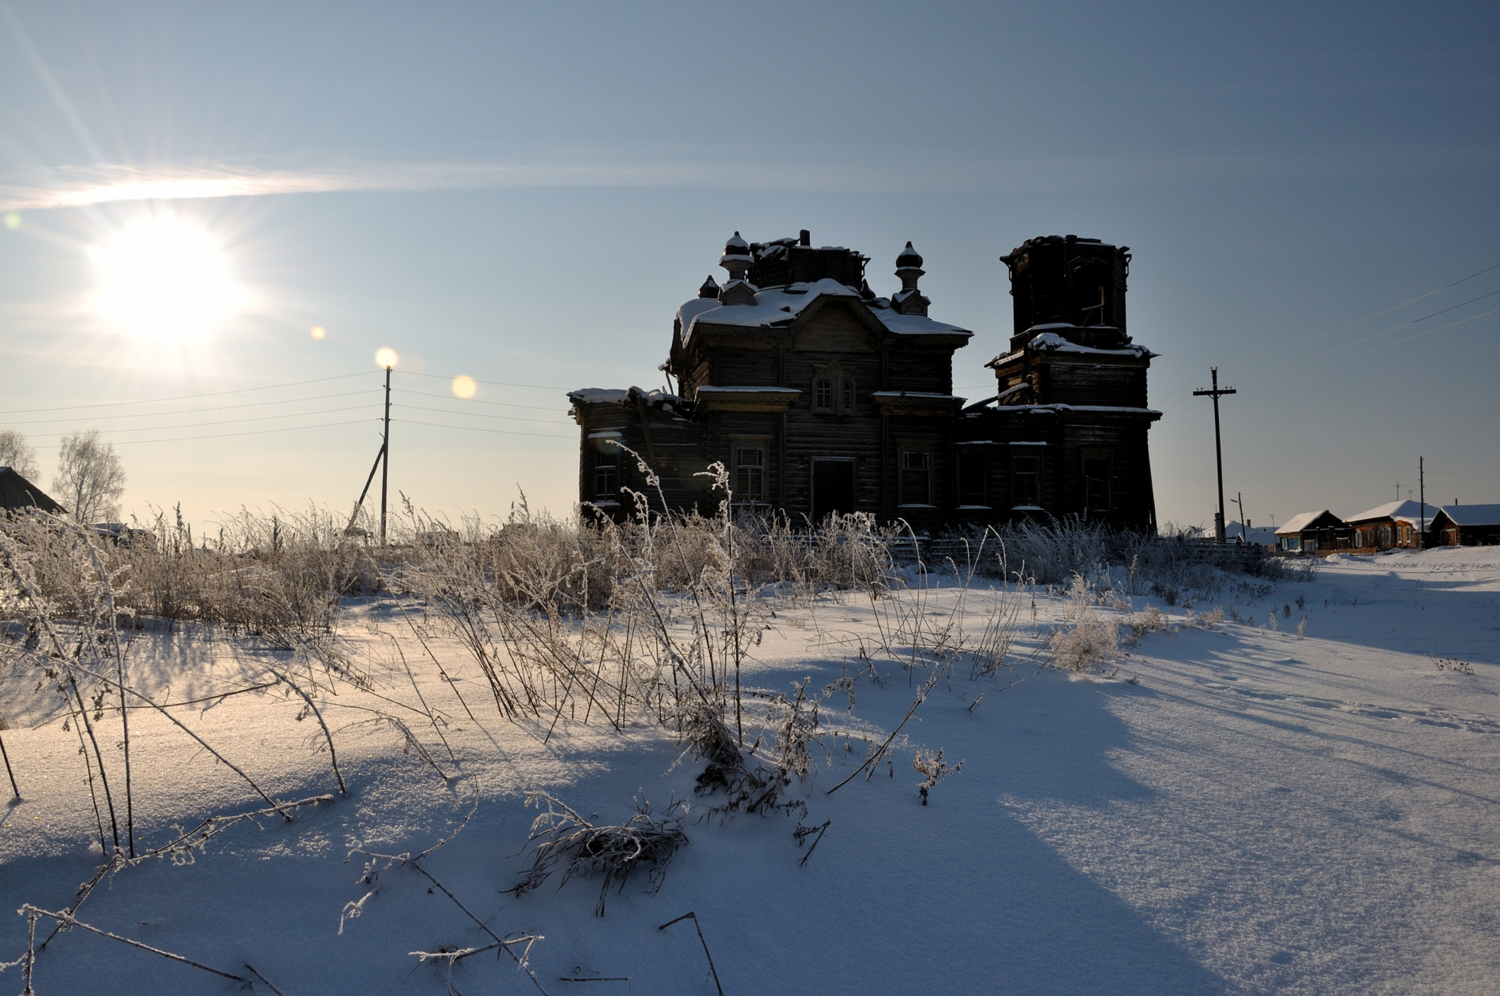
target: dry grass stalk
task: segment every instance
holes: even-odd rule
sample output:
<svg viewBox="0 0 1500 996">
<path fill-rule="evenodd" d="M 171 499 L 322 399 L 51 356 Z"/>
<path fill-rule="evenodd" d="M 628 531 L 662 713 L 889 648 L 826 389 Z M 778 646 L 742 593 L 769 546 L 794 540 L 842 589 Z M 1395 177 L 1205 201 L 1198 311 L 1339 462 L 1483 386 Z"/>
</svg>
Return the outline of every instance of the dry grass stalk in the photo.
<svg viewBox="0 0 1500 996">
<path fill-rule="evenodd" d="M 660 890 L 675 850 L 689 841 L 682 828 L 687 808 L 681 803 L 670 804 L 660 818 L 652 814 L 649 804 L 637 798 L 637 812 L 623 824 L 602 826 L 591 823 L 566 804 L 545 792 L 533 792 L 526 795 L 526 805 L 547 806 L 533 823 L 529 840 L 537 842 L 531 864 L 508 893 L 521 896 L 538 888 L 555 873 L 561 873 L 559 888 L 576 875 L 601 875 L 603 880 L 594 915 L 602 917 L 610 888 L 620 891 L 636 871 L 649 867 L 647 892 L 653 894 Z"/>
</svg>

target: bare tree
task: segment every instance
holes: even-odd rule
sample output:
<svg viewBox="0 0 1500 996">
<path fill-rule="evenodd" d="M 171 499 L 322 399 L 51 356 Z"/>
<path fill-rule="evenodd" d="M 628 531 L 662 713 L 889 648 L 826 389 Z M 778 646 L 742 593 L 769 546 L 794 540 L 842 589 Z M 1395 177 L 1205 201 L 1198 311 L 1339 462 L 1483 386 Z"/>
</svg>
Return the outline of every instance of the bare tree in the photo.
<svg viewBox="0 0 1500 996">
<path fill-rule="evenodd" d="M 98 429 L 68 435 L 63 439 L 57 474 L 53 483 L 53 491 L 59 501 L 71 507 L 74 520 L 83 523 L 113 519 L 118 513 L 117 501 L 124 491 L 126 476 L 121 460 L 114 452 L 112 444 L 100 442 Z"/>
<path fill-rule="evenodd" d="M 38 476 L 39 470 L 35 457 L 35 451 L 27 444 L 23 435 L 15 430 L 0 430 L 0 467 L 9 467 L 28 480 L 34 482 Z"/>
</svg>

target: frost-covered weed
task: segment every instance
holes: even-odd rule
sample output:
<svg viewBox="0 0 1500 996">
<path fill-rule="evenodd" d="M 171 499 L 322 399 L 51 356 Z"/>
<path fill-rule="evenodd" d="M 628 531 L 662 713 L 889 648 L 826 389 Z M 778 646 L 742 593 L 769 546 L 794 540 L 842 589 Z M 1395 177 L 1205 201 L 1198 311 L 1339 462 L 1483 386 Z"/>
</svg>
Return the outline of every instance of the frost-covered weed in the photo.
<svg viewBox="0 0 1500 996">
<path fill-rule="evenodd" d="M 1076 673 L 1088 673 L 1102 670 L 1103 666 L 1118 656 L 1120 649 L 1119 620 L 1105 617 L 1098 610 L 1098 598 L 1084 578 L 1075 574 L 1069 590 L 1069 601 L 1062 624 L 1054 629 L 1049 642 L 1053 665 L 1060 669 Z"/>
</svg>

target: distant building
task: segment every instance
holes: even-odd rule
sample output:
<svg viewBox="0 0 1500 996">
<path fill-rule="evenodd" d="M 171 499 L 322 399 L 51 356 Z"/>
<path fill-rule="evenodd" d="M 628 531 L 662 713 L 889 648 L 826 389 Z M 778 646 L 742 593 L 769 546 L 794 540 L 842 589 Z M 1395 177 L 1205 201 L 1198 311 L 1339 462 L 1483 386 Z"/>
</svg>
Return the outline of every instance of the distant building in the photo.
<svg viewBox="0 0 1500 996">
<path fill-rule="evenodd" d="M 1409 500 L 1386 503 L 1361 513 L 1346 520 L 1351 529 L 1351 548 L 1356 551 L 1366 552 L 1397 548 L 1420 548 L 1422 544 L 1422 529 L 1430 527 L 1437 508 L 1417 501 Z"/>
<path fill-rule="evenodd" d="M 1283 553 L 1324 554 L 1348 548 L 1352 531 L 1346 522 L 1327 509 L 1318 511 L 1298 514 L 1276 530 L 1279 548 Z"/>
<path fill-rule="evenodd" d="M 974 332 L 929 318 L 930 301 L 918 288 L 924 259 L 908 244 L 895 260 L 902 289 L 888 298 L 876 296 L 863 275 L 869 258 L 845 247 L 813 247 L 806 230 L 798 237 L 751 244 L 735 234 L 718 260 L 729 276 L 721 287 L 712 277 L 677 311 L 669 357 L 660 369 L 676 381 L 676 392 L 591 389 L 568 394 L 581 434 L 579 493 L 581 502 L 611 516 L 628 515 L 637 492 L 653 507 L 712 509 L 719 499 L 702 473 L 715 461 L 724 465 L 736 506 L 818 522 L 832 512 L 866 512 L 931 532 L 945 526 L 1079 515 L 1134 529 L 1156 528 L 1146 430 L 1161 415 L 1146 408 L 1146 374 L 1152 354 L 1124 333 L 1128 249 L 1072 236 L 1031 239 L 1003 259 L 1010 271 L 1014 331 L 1007 352 L 988 363 L 997 377 L 996 395 L 973 405 L 953 394 L 952 358 Z M 641 463 L 659 478 L 659 489 L 648 487 Z"/>
<path fill-rule="evenodd" d="M 1247 544 L 1273 548 L 1279 547 L 1279 540 L 1274 527 L 1268 526 L 1256 527 L 1252 525 L 1248 527 L 1237 521 L 1231 520 L 1225 527 L 1226 540 L 1231 543 L 1243 542 Z"/>
<path fill-rule="evenodd" d="M 50 513 L 66 514 L 66 509 L 13 469 L 8 467 L 0 467 L 0 510 L 13 511 L 34 507 Z"/>
<path fill-rule="evenodd" d="M 1500 543 L 1500 504 L 1481 504 L 1465 506 L 1455 504 L 1442 506 L 1432 518 L 1431 533 L 1435 545 L 1454 546 L 1494 545 Z"/>
</svg>

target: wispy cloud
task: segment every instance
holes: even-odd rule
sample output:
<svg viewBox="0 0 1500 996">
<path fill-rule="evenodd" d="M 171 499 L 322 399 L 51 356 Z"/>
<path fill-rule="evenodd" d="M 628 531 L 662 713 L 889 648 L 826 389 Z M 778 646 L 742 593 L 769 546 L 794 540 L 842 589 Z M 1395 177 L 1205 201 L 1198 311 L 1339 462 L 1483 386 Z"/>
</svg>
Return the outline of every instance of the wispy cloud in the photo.
<svg viewBox="0 0 1500 996">
<path fill-rule="evenodd" d="M 851 193 L 985 191 L 1044 193 L 1308 175 L 1347 177 L 1352 172 L 1403 174 L 1431 172 L 1441 164 L 1471 166 L 1500 162 L 1500 147 L 1450 149 L 1440 156 L 1432 149 L 1388 150 L 1373 159 L 1366 150 L 1349 147 L 1305 148 L 1253 154 L 1127 156 L 987 157 L 932 150 L 925 156 L 885 156 L 854 148 L 759 150 L 719 161 L 685 158 L 648 161 L 629 159 L 494 163 L 348 162 L 281 168 L 229 163 L 125 165 L 114 164 L 37 167 L 0 172 L 0 211 L 74 207 L 122 201 L 233 197 L 347 191 L 426 191 L 548 187 L 700 188 Z"/>
</svg>

